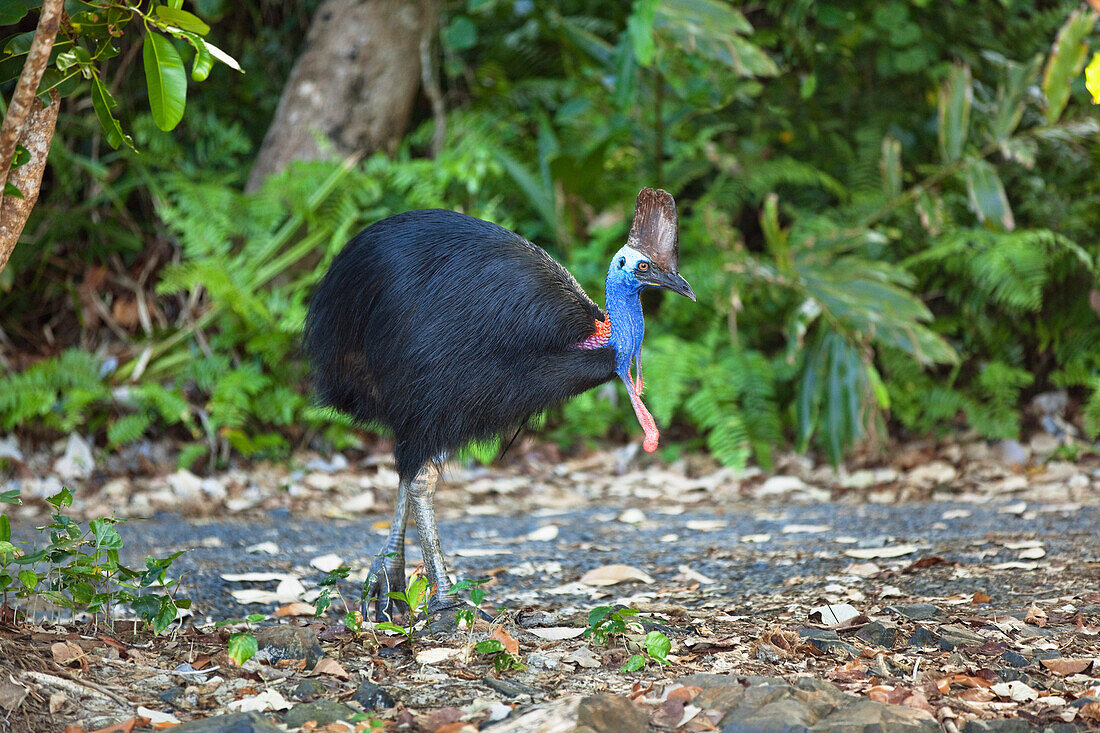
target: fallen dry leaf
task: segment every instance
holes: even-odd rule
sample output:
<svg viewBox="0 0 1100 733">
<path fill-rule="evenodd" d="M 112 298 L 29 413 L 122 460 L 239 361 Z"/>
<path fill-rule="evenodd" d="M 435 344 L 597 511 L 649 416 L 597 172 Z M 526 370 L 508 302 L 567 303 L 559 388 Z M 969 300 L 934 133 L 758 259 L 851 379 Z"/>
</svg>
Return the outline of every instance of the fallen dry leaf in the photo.
<svg viewBox="0 0 1100 733">
<path fill-rule="evenodd" d="M 683 716 L 685 708 L 685 703 L 680 700 L 668 699 L 652 712 L 649 719 L 650 724 L 659 729 L 673 730 L 679 727 L 679 723 Z"/>
<path fill-rule="evenodd" d="M 845 550 L 843 554 L 849 557 L 866 560 L 873 559 L 883 559 L 899 557 L 916 552 L 919 548 L 915 545 L 909 544 L 900 545 L 872 548 L 854 548 Z"/>
<path fill-rule="evenodd" d="M 350 678 L 348 671 L 337 661 L 329 657 L 324 657 L 318 661 L 313 670 L 314 674 L 325 674 L 337 677 L 345 680 Z"/>
<path fill-rule="evenodd" d="M 557 641 L 569 639 L 577 637 L 583 634 L 586 629 L 575 627 L 537 627 L 527 629 L 527 631 L 542 639 L 552 641 Z"/>
<path fill-rule="evenodd" d="M 85 657 L 85 653 L 81 647 L 75 643 L 70 641 L 60 641 L 51 645 L 51 651 L 54 661 L 61 666 L 78 666 L 83 669 L 87 669 L 88 665 Z"/>
<path fill-rule="evenodd" d="M 973 595 L 970 601 L 973 605 L 988 603 L 992 601 L 991 597 L 982 591 L 976 591 Z"/>
<path fill-rule="evenodd" d="M 1025 683 L 1018 680 L 1014 680 L 995 684 L 989 689 L 999 697 L 1011 699 L 1016 702 L 1024 702 L 1036 699 L 1040 696 L 1037 691 Z"/>
<path fill-rule="evenodd" d="M 418 664 L 438 664 L 457 655 L 459 650 L 447 648 L 430 648 L 417 653 L 415 658 Z"/>
<path fill-rule="evenodd" d="M 676 699 L 686 704 L 692 701 L 703 689 L 697 686 L 683 686 L 671 690 L 668 694 L 667 699 Z"/>
<path fill-rule="evenodd" d="M 435 729 L 433 733 L 478 733 L 477 729 L 472 723 L 458 721 L 445 724 Z"/>
<path fill-rule="evenodd" d="M 296 601 L 291 603 L 280 606 L 275 610 L 275 616 L 281 617 L 290 616 L 314 616 L 316 611 L 315 607 L 311 604 L 299 601 Z"/>
<path fill-rule="evenodd" d="M 519 651 L 519 642 L 501 627 L 498 626 L 491 635 L 490 639 L 499 641 L 503 646 L 506 653 L 513 655 L 518 655 Z"/>
<path fill-rule="evenodd" d="M 655 582 L 651 576 L 632 566 L 621 564 L 609 564 L 589 571 L 580 578 L 580 583 L 592 586 L 606 586 L 624 582 L 635 581 L 650 584 Z"/>
<path fill-rule="evenodd" d="M 1033 603 L 1029 609 L 1025 617 L 1025 623 L 1031 624 L 1042 628 L 1046 626 L 1048 618 L 1047 614 L 1043 610 Z"/>
<path fill-rule="evenodd" d="M 1061 676 L 1065 676 L 1084 673 L 1092 666 L 1093 661 L 1090 659 L 1055 658 L 1057 659 L 1041 659 L 1040 664 L 1047 669 Z"/>
</svg>

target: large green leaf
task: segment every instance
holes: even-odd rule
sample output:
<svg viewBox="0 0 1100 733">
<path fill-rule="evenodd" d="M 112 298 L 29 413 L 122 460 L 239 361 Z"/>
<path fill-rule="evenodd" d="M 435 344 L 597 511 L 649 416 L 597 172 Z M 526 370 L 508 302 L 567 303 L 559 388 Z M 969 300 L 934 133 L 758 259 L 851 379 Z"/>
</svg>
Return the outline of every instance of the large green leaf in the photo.
<svg viewBox="0 0 1100 733">
<path fill-rule="evenodd" d="M 184 10 L 161 5 L 155 8 L 155 12 L 158 18 L 177 28 L 205 36 L 210 30 L 210 26 L 193 14 Z"/>
<path fill-rule="evenodd" d="M 1042 86 L 1047 102 L 1046 115 L 1047 122 L 1054 123 L 1059 119 L 1069 99 L 1072 83 L 1083 68 L 1088 50 L 1086 40 L 1096 22 L 1097 14 L 1093 11 L 1083 12 L 1079 10 L 1073 12 L 1060 30 L 1044 70 Z"/>
<path fill-rule="evenodd" d="M 134 149 L 132 138 L 124 133 L 118 121 L 112 114 L 112 110 L 117 104 L 98 76 L 94 75 L 92 79 L 92 100 L 95 113 L 106 135 L 106 140 L 111 147 L 116 149 L 124 143 L 130 148 Z"/>
<path fill-rule="evenodd" d="M 151 31 L 146 34 L 143 46 L 143 60 L 148 90 L 149 101 L 154 121 L 161 130 L 170 131 L 176 127 L 182 118 L 185 108 L 187 84 L 185 68 L 179 54 L 170 40 L 162 35 Z"/>
<path fill-rule="evenodd" d="M 1005 71 L 1005 80 L 998 88 L 995 110 L 990 123 L 990 134 L 995 141 L 1005 140 L 1015 131 L 1023 114 L 1027 98 L 1027 90 L 1033 83 L 1042 61 L 1041 55 L 1036 55 L 1029 63 L 1021 64 L 1007 61 Z"/>
<path fill-rule="evenodd" d="M 21 20 L 29 12 L 28 4 L 22 0 L 0 0 L 0 26 L 4 26 L 13 25 Z"/>
<path fill-rule="evenodd" d="M 759 47 L 744 38 L 753 32 L 753 28 L 742 14 L 725 3 L 714 0 L 666 0 L 658 5 L 654 21 L 654 27 L 663 46 L 698 57 L 707 62 L 720 64 L 744 76 L 773 76 L 778 74 L 778 67 Z"/>
<path fill-rule="evenodd" d="M 979 220 L 987 226 L 997 230 L 1010 231 L 1015 228 L 1015 221 L 1002 183 L 993 165 L 985 160 L 976 158 L 969 162 L 963 172 L 967 188 L 969 204 Z"/>
<path fill-rule="evenodd" d="M 938 125 L 939 143 L 941 155 L 946 162 L 953 162 L 961 157 L 967 140 L 970 111 L 973 97 L 970 68 L 965 65 L 956 65 L 939 93 L 939 114 Z"/>
</svg>

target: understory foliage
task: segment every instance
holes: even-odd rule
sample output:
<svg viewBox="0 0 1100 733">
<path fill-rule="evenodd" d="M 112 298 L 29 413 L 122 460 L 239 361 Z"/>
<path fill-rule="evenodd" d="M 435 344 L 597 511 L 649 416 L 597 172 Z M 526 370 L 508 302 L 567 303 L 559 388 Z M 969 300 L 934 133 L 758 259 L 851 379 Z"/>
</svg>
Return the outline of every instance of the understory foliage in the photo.
<svg viewBox="0 0 1100 733">
<path fill-rule="evenodd" d="M 663 430 L 666 455 L 703 446 L 725 464 L 762 463 L 787 442 L 837 461 L 853 446 L 905 431 L 922 434 L 969 428 L 990 439 L 1019 436 L 1026 401 L 1044 390 L 1067 389 L 1087 435 L 1100 433 L 1100 307 L 1097 113 L 1088 107 L 1081 73 L 1088 44 L 1097 47 L 1096 14 L 1079 3 L 971 2 L 762 2 L 745 15 L 721 0 L 535 3 L 474 0 L 446 7 L 437 60 L 447 105 L 444 146 L 428 158 L 435 122 L 426 115 L 393 155 L 296 166 L 248 196 L 239 187 L 265 124 L 224 101 L 238 95 L 269 115 L 279 87 L 260 89 L 250 63 L 285 78 L 262 51 L 301 33 L 283 4 L 271 1 L 250 9 L 200 1 L 193 10 L 240 43 L 215 39 L 235 53 L 248 75 L 211 75 L 174 139 L 135 111 L 132 131 L 141 154 L 89 150 L 87 119 L 63 118 L 51 163 L 82 173 L 58 177 L 28 230 L 39 246 L 21 246 L 0 283 L 0 329 L 27 351 L 59 307 L 75 303 L 84 321 L 100 321 L 81 283 L 106 273 L 99 304 L 113 314 L 137 299 L 149 312 L 103 339 L 84 328 L 46 358 L 0 380 L 0 427 L 94 433 L 110 448 L 167 427 L 188 441 L 180 463 L 216 465 L 232 455 L 281 455 L 296 444 L 348 445 L 355 437 L 346 421 L 312 406 L 298 343 L 310 289 L 349 236 L 374 220 L 405 209 L 442 206 L 496 221 L 547 247 L 598 301 L 608 258 L 625 239 L 635 194 L 641 186 L 662 186 L 678 197 L 682 268 L 700 302 L 649 292 L 643 298 L 649 328 L 642 355 L 647 401 Z M 540 428 L 565 445 L 639 433 L 621 389 L 608 384 L 543 417 Z M 251 42 L 242 31 L 254 20 L 269 21 Z M 491 459 L 497 444 L 473 448 L 474 456 Z"/>
</svg>

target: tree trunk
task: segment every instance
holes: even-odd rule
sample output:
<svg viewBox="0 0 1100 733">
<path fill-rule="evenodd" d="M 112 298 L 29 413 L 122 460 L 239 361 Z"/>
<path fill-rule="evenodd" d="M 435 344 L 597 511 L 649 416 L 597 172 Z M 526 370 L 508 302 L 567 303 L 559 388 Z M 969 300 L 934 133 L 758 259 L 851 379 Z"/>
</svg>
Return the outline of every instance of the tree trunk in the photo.
<svg viewBox="0 0 1100 733">
<path fill-rule="evenodd" d="M 45 107 L 36 101 L 36 93 L 49 60 L 59 27 L 63 6 L 62 0 L 45 0 L 27 56 L 0 129 L 0 273 L 4 269 L 37 199 L 59 107 L 58 94 L 54 90 L 50 95 L 50 104 Z M 11 167 L 20 142 L 31 156 L 26 163 L 12 171 Z M 6 196 L 6 184 L 12 184 L 20 193 Z"/>
<path fill-rule="evenodd" d="M 405 132 L 420 83 L 420 46 L 422 37 L 434 32 L 439 13 L 439 0 L 324 0 L 316 12 L 301 52 L 285 86 L 273 120 L 252 169 L 247 188 L 255 191 L 267 176 L 279 172 L 292 161 L 370 153 L 377 150 L 392 151 Z"/>
</svg>

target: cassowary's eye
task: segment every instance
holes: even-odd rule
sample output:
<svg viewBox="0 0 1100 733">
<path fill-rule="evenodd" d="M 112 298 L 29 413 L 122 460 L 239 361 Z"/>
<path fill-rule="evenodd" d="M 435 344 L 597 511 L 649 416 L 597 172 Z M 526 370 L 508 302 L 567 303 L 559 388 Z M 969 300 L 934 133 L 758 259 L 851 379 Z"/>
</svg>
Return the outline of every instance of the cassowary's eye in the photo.
<svg viewBox="0 0 1100 733">
<path fill-rule="evenodd" d="M 649 266 L 648 262 L 643 261 L 638 264 L 638 270 L 641 272 L 645 272 L 648 270 Z"/>
<path fill-rule="evenodd" d="M 625 257 L 621 257 L 619 261 L 619 265 L 620 269 L 624 268 L 626 263 Z"/>
</svg>

